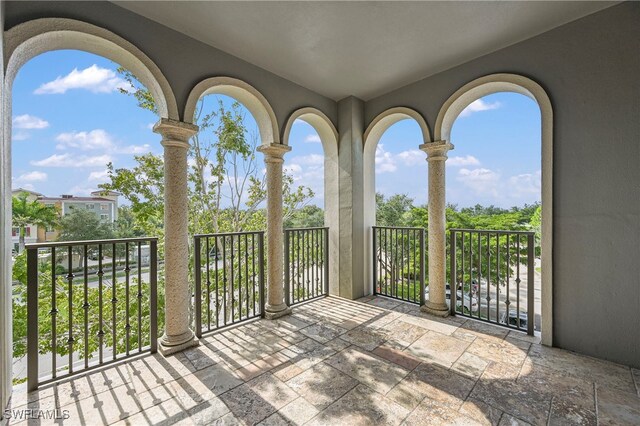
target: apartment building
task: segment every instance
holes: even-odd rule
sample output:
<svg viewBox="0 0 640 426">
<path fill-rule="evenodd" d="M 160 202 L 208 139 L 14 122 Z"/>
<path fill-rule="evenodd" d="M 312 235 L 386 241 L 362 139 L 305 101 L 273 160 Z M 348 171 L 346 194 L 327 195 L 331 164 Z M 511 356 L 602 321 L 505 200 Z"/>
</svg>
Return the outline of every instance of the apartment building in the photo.
<svg viewBox="0 0 640 426">
<path fill-rule="evenodd" d="M 61 216 L 72 213 L 75 209 L 83 209 L 94 213 L 101 221 L 113 223 L 117 220 L 118 200 L 119 193 L 111 191 L 94 191 L 87 197 L 76 196 L 69 194 L 64 194 L 59 197 L 48 197 L 39 193 L 21 188 L 17 188 L 12 191 L 12 196 L 17 196 L 21 193 L 28 193 L 27 199 L 30 201 L 37 200 L 45 205 L 54 207 L 59 211 Z M 33 225 L 26 228 L 25 237 L 25 243 L 30 243 L 52 241 L 56 241 L 59 232 L 53 228 L 47 229 Z M 12 228 L 12 247 L 17 251 L 19 240 L 19 230 L 16 228 Z"/>
</svg>

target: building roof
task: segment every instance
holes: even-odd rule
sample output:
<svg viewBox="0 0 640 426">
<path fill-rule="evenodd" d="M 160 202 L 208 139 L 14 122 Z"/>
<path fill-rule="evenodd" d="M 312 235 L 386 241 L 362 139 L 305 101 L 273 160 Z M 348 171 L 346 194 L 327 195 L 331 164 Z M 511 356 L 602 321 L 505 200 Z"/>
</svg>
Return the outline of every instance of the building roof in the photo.
<svg viewBox="0 0 640 426">
<path fill-rule="evenodd" d="M 73 196 L 68 198 L 62 197 L 48 197 L 42 196 L 37 199 L 43 201 L 53 201 L 76 202 L 108 202 L 112 203 L 115 201 L 110 199 L 99 197 L 81 197 Z"/>
</svg>

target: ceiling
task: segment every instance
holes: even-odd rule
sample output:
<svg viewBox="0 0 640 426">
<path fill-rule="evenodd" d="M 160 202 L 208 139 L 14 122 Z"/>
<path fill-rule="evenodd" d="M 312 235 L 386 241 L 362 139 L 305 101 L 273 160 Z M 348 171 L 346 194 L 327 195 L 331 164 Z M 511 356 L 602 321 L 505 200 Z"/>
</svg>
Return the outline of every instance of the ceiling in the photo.
<svg viewBox="0 0 640 426">
<path fill-rule="evenodd" d="M 395 2 L 215 2 L 165 1 L 115 1 L 118 5 L 247 61 L 335 100 L 351 95 L 367 100 L 407 84 L 536 35 L 614 4 L 609 2 Z"/>
</svg>

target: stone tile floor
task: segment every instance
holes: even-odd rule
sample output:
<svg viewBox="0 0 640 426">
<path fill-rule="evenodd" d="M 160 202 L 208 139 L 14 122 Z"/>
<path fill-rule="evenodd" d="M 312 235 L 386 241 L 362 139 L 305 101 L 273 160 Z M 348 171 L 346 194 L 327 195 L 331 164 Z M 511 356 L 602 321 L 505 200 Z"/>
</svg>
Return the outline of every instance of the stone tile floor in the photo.
<svg viewBox="0 0 640 426">
<path fill-rule="evenodd" d="M 293 315 L 274 321 L 256 321 L 203 338 L 200 346 L 167 358 L 157 355 L 149 355 L 27 394 L 22 387 L 15 390 L 11 408 L 67 409 L 69 419 L 58 423 L 138 425 L 149 424 L 371 425 L 376 424 L 434 425 L 447 424 L 471 425 L 582 424 L 605 425 L 640 424 L 640 370 L 539 345 L 538 338 L 458 317 L 442 319 L 421 313 L 416 306 L 372 296 L 354 302 L 332 297 L 295 307 Z"/>
</svg>

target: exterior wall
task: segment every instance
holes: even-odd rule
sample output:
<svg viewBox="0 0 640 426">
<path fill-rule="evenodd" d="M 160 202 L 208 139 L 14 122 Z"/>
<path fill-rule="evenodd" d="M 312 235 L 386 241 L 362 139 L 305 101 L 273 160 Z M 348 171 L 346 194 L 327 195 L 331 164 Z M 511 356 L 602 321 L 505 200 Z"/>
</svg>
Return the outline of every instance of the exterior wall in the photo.
<svg viewBox="0 0 640 426">
<path fill-rule="evenodd" d="M 134 44 L 155 62 L 168 80 L 175 94 L 181 116 L 190 92 L 196 84 L 209 77 L 218 76 L 227 76 L 242 80 L 250 84 L 264 95 L 273 108 L 281 131 L 284 127 L 288 116 L 299 108 L 311 106 L 323 111 L 335 124 L 337 116 L 337 104 L 332 100 L 324 97 L 235 57 L 131 12 L 106 1 L 76 2 L 6 2 L 6 30 L 31 19 L 51 17 L 76 19 L 108 29 Z"/>
<path fill-rule="evenodd" d="M 0 387 L 0 419 L 2 418 L 11 394 L 12 376 L 12 311 L 6 307 L 11 306 L 11 219 L 11 172 L 10 163 L 11 155 L 10 132 L 3 128 L 0 134 L 1 141 L 0 146 L 0 337 Z M 4 38 L 5 2 L 0 2 L 0 58 L 4 58 Z M 0 60 L 0 87 L 4 88 L 5 62 Z M 6 111 L 0 106 L 0 121 L 4 122 Z M 5 90 L 0 90 L 0 105 L 4 105 Z"/>
<path fill-rule="evenodd" d="M 115 212 L 117 211 L 115 207 L 116 203 L 112 201 L 101 200 L 91 201 L 74 201 L 70 198 L 69 200 L 65 200 L 61 203 L 62 207 L 61 212 L 62 216 L 72 213 L 76 209 L 86 210 L 94 213 L 100 219 L 112 223 L 117 219 Z M 102 210 L 102 206 L 106 206 L 106 210 Z M 103 219 L 102 215 L 106 215 L 107 217 Z M 89 207 L 93 204 L 93 208 Z"/>
<path fill-rule="evenodd" d="M 628 2 L 604 10 L 514 45 L 417 82 L 367 102 L 365 106 L 365 118 L 367 125 L 382 111 L 400 104 L 422 112 L 433 129 L 440 108 L 450 95 L 466 83 L 482 76 L 502 72 L 527 76 L 542 85 L 551 98 L 554 113 L 553 250 L 554 345 L 597 357 L 640 367 L 640 275 L 637 264 L 640 253 L 640 122 L 640 9 L 640 3 Z"/>
</svg>

